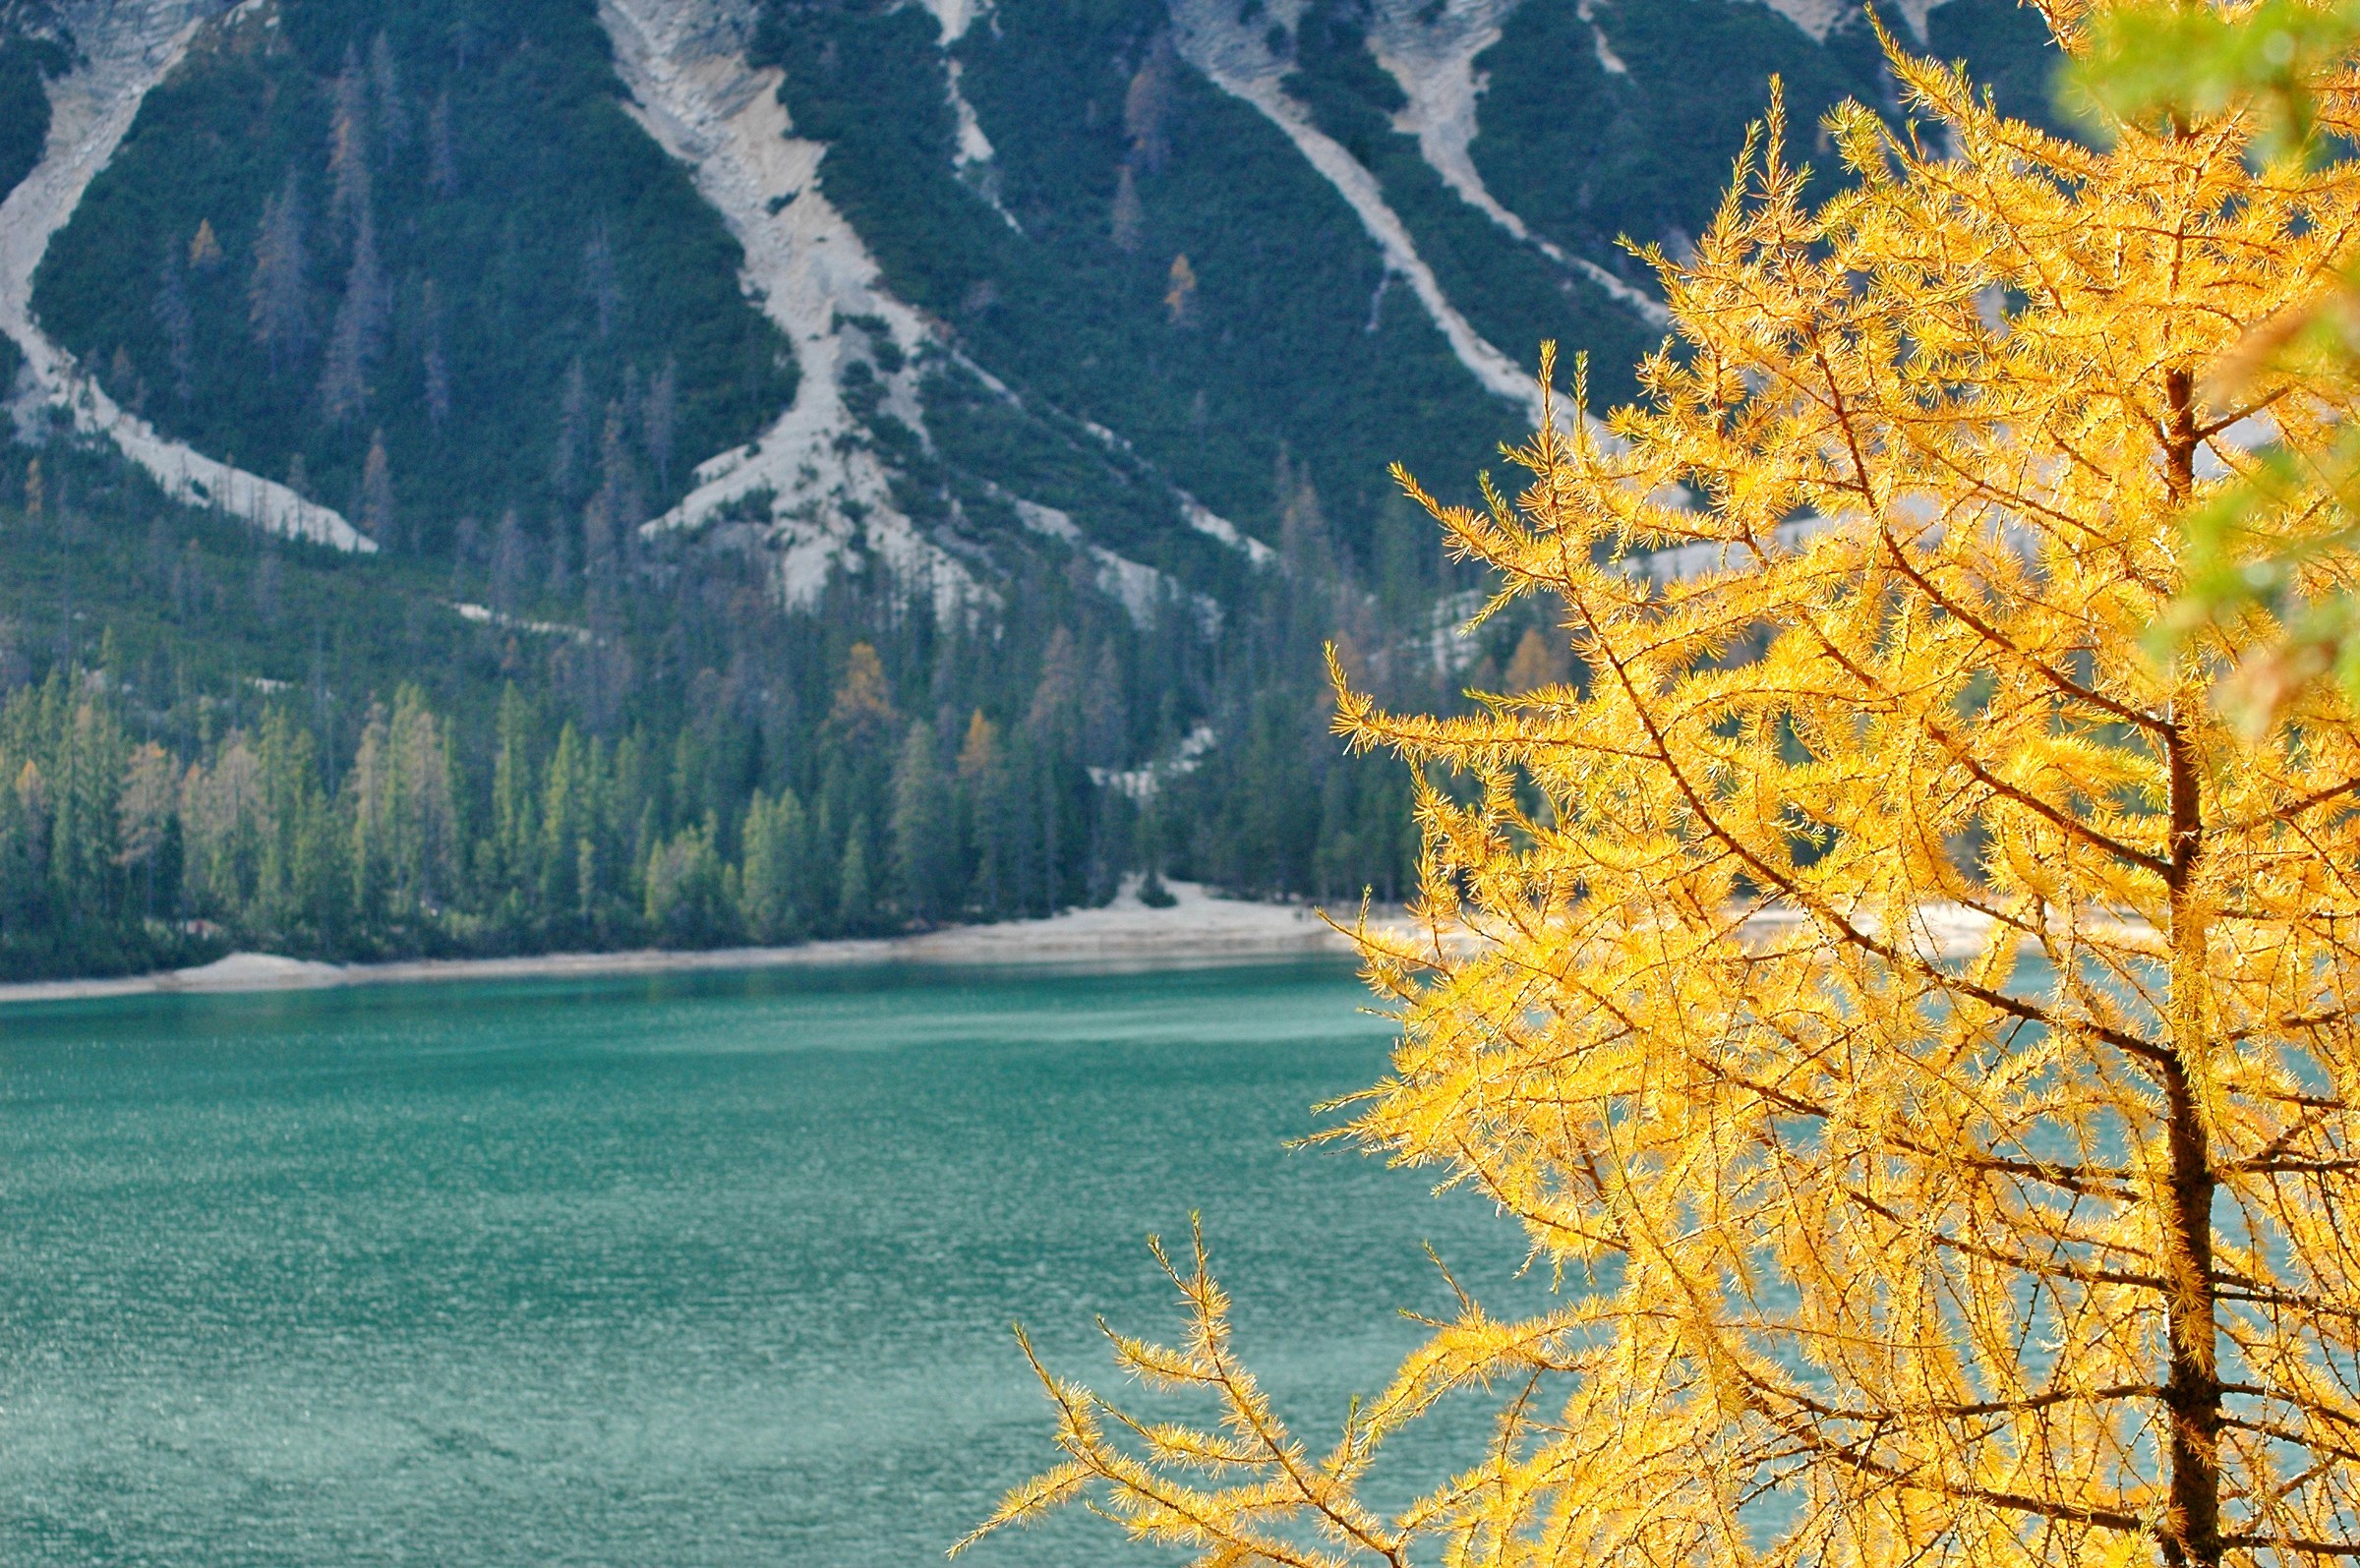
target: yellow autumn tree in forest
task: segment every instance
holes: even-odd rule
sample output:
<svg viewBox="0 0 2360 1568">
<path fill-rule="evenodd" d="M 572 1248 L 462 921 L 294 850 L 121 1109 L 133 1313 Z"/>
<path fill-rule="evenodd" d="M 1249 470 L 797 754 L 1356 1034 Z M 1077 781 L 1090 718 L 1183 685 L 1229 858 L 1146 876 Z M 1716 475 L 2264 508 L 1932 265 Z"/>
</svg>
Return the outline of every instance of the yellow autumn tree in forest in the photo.
<svg viewBox="0 0 2360 1568">
<path fill-rule="evenodd" d="M 2360 724 L 2340 687 L 2306 686 L 2256 739 L 2208 701 L 2221 675 L 2279 635 L 2261 606 L 2200 627 L 2167 665 L 2141 644 L 2185 585 L 2178 518 L 2279 445 L 2287 457 L 2247 541 L 2325 594 L 2352 585 L 2343 510 L 2317 474 L 2355 411 L 2347 381 L 2269 368 L 2228 398 L 2211 377 L 2258 329 L 2324 288 L 2360 229 L 2360 165 L 2256 161 L 2248 105 L 2116 131 L 2097 151 L 1999 117 L 1955 70 L 1892 53 L 1915 131 L 1846 106 L 1827 125 L 1851 180 L 1819 199 L 1784 160 L 1775 111 L 1692 260 L 1656 262 L 1676 332 L 1605 438 L 1545 429 L 1512 457 L 1530 482 L 1477 511 L 1428 502 L 1457 549 L 1559 608 L 1576 676 L 1451 719 L 1389 716 L 1347 691 L 1339 730 L 1419 767 L 1425 932 L 1359 935 L 1371 977 L 1402 1021 L 1392 1075 L 1358 1099 L 1343 1135 L 1495 1198 L 1560 1284 L 1552 1311 L 1496 1319 L 1472 1297 L 1320 1448 L 1286 1428 L 1238 1357 L 1202 1251 L 1168 1263 L 1189 1318 L 1176 1344 L 1113 1339 L 1122 1369 L 1210 1401 L 1203 1425 L 1148 1422 L 1046 1370 L 1065 1460 L 1006 1502 L 993 1527 L 1077 1499 L 1207 1565 L 2318 1564 L 2360 1555 Z M 1361 1489 L 1381 1443 L 1450 1391 L 1491 1390 L 1497 1438 L 1423 1501 L 1384 1512 Z M 2325 128 L 2360 139 L 2359 78 L 2323 84 Z M 1683 545 L 1708 567 L 1665 582 L 1631 557 Z M 2043 6 L 2070 49 L 2095 8 Z"/>
</svg>

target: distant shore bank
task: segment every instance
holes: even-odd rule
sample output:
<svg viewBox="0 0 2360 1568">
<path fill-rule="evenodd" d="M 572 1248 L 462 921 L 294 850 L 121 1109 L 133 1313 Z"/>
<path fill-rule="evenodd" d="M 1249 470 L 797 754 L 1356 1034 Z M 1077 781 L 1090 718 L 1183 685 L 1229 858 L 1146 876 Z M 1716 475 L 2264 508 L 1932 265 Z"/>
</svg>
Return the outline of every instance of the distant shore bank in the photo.
<svg viewBox="0 0 2360 1568">
<path fill-rule="evenodd" d="M 242 951 L 204 966 L 132 976 L 0 984 L 0 1006 L 154 994 L 213 994 L 442 981 L 548 978 L 594 978 L 670 973 L 898 963 L 955 966 L 1032 965 L 1113 969 L 1150 969 L 1352 954 L 1352 944 L 1311 905 L 1216 898 L 1195 884 L 1174 882 L 1170 908 L 1141 904 L 1131 887 L 1105 907 L 1070 910 L 1053 917 L 943 928 L 919 934 L 712 950 L 641 950 L 336 964 Z M 1953 904 L 1930 904 L 1918 912 L 1915 947 L 1929 957 L 1959 959 L 1980 950 L 1991 928 L 1990 916 Z M 1763 939 L 1801 918 L 1791 909 L 1758 910 L 1743 922 L 1745 931 Z M 1397 906 L 1371 909 L 1372 926 L 1402 928 L 1405 913 Z M 1330 911 L 1341 921 L 1357 918 L 1356 904 Z M 2117 933 L 2146 929 L 2135 922 L 2114 922 Z"/>
<path fill-rule="evenodd" d="M 900 962 L 946 965 L 1059 964 L 1149 967 L 1350 954 L 1352 945 L 1307 905 L 1218 899 L 1193 884 L 1172 883 L 1176 902 L 1168 908 L 1150 908 L 1129 892 L 1105 907 L 1072 910 L 1047 918 L 945 928 L 914 935 L 700 951 L 648 950 L 337 964 L 242 952 L 199 967 L 105 979 L 65 979 L 0 985 L 0 1006 L 153 994 L 208 994 L 441 981 L 608 976 Z"/>
</svg>

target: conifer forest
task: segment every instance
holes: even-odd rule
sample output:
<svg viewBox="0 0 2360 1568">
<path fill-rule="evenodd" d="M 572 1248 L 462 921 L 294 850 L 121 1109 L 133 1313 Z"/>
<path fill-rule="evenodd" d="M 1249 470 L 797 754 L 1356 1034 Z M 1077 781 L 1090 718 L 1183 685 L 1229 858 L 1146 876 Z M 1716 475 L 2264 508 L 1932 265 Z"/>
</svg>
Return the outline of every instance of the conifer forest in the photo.
<svg viewBox="0 0 2360 1568">
<path fill-rule="evenodd" d="M 1469 633 L 1489 573 L 1455 558 L 1385 470 L 1396 458 L 1476 499 L 1475 476 L 1525 431 L 1541 339 L 1590 350 L 1595 391 L 1618 396 L 1662 326 L 1652 274 L 1616 237 L 1682 244 L 1705 228 L 1725 162 L 1780 74 L 1800 123 L 1848 94 L 1894 101 L 1865 23 L 1822 29 L 1730 0 L 1506 8 L 1492 31 L 1324 0 L 1286 29 L 1127 0 L 1001 7 L 984 26 L 918 7 L 754 0 L 272 0 L 261 5 L 14 0 L 0 8 L 0 185 L 10 225 L 47 237 L 0 286 L 0 974 L 16 978 L 177 966 L 243 947 L 323 959 L 785 942 L 1051 913 L 1166 877 L 1248 898 L 1399 901 L 1416 879 L 1411 780 L 1338 748 L 1323 649 L 1389 702 L 1446 712 L 1561 677 L 1567 655 L 1547 614 L 1516 605 Z M 1956 0 L 1931 12 L 1930 40 L 1984 62 L 2011 96 L 2043 113 L 2044 29 L 2007 0 Z M 1455 162 L 1409 126 L 1458 63 L 1487 74 L 1482 120 Z M 121 138 L 94 169 L 63 153 L 109 103 Z M 781 144 L 825 154 L 782 169 L 731 149 Z M 1245 79 L 1277 83 L 1301 114 L 1258 111 Z M 1328 146 L 1375 181 L 1336 185 Z M 1414 43 L 1440 63 L 1380 68 Z M 700 99 L 682 82 L 742 82 Z"/>
</svg>

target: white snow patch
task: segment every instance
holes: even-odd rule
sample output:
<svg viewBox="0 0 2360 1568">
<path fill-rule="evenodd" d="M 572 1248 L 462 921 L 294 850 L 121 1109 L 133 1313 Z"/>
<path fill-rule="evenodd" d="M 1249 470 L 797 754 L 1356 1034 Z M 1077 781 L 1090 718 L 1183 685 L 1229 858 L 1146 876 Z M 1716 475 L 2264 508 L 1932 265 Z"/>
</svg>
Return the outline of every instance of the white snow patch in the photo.
<svg viewBox="0 0 2360 1568">
<path fill-rule="evenodd" d="M 1628 77 L 1628 66 L 1612 47 L 1595 18 L 1594 0 L 1576 0 L 1576 13 L 1579 19 L 1590 28 L 1596 56 L 1602 68 L 1610 74 Z"/>
<path fill-rule="evenodd" d="M 1579 273 L 1653 326 L 1667 326 L 1671 318 L 1664 304 L 1589 259 L 1572 254 L 1529 229 L 1524 220 L 1494 198 L 1473 162 L 1469 147 L 1478 131 L 1478 102 L 1486 85 L 1474 70 L 1474 60 L 1499 41 L 1503 25 L 1519 0 L 1458 0 L 1432 14 L 1423 0 L 1379 0 L 1372 15 L 1369 34 L 1373 54 L 1410 101 L 1394 118 L 1395 129 L 1417 138 L 1422 157 L 1454 193 L 1521 242 L 1532 246 L 1561 266 Z M 1616 71 L 1626 70 L 1592 25 L 1603 62 Z"/>
<path fill-rule="evenodd" d="M 1488 591 L 1480 588 L 1446 594 L 1434 604 L 1429 623 L 1426 650 L 1433 668 L 1446 676 L 1469 669 L 1480 658 L 1481 646 L 1469 633 L 1468 625 L 1490 598 Z"/>
<path fill-rule="evenodd" d="M 1092 563 L 1092 580 L 1099 589 L 1121 603 L 1135 624 L 1144 628 L 1151 625 L 1162 607 L 1171 602 L 1187 603 L 1208 633 L 1217 628 L 1221 614 L 1218 604 L 1206 595 L 1187 592 L 1184 586 L 1158 569 L 1086 541 L 1081 529 L 1065 511 L 1021 497 L 990 484 L 991 493 L 1011 505 L 1028 531 L 1056 540 L 1084 552 Z"/>
<path fill-rule="evenodd" d="M 870 358 L 866 335 L 847 319 L 880 319 L 905 361 L 885 381 L 886 407 L 924 437 L 916 388 L 915 352 L 935 335 L 917 313 L 890 294 L 861 239 L 816 186 L 825 145 L 796 138 L 779 94 L 783 73 L 751 70 L 743 56 L 755 10 L 748 0 L 601 0 L 599 11 L 640 124 L 692 172 L 700 193 L 721 212 L 745 252 L 744 285 L 795 344 L 801 372 L 795 403 L 753 444 L 717 455 L 696 468 L 691 494 L 646 530 L 692 528 L 767 495 L 763 534 L 775 552 L 774 584 L 789 606 L 810 605 L 837 570 L 859 570 L 864 553 L 927 596 L 946 620 L 998 600 L 894 506 L 886 469 L 858 430 L 841 395 L 842 374 L 853 360 Z"/>
<path fill-rule="evenodd" d="M 945 60 L 947 97 L 954 114 L 955 130 L 954 166 L 968 187 L 988 204 L 1012 231 L 1025 232 L 1013 214 L 1002 204 L 997 192 L 997 175 L 991 164 L 996 154 L 962 87 L 962 64 L 955 58 Z"/>
<path fill-rule="evenodd" d="M 1268 546 L 1241 531 L 1232 522 L 1212 511 L 1188 493 L 1174 486 L 1171 493 L 1184 520 L 1193 531 L 1203 534 L 1245 555 L 1251 564 L 1262 567 L 1274 559 L 1274 552 Z M 1079 423 L 1086 432 L 1111 450 L 1127 455 L 1136 455 L 1136 450 L 1129 440 L 1114 431 L 1088 419 L 1080 419 Z"/>
<path fill-rule="evenodd" d="M 1823 41 L 1835 25 L 1856 8 L 1844 0 L 1761 0 L 1762 4 L 1788 20 L 1817 41 Z"/>
<path fill-rule="evenodd" d="M 1308 110 L 1285 93 L 1280 84 L 1288 66 L 1269 52 L 1262 33 L 1240 24 L 1233 0 L 1172 0 L 1171 11 L 1180 54 L 1220 88 L 1254 106 L 1285 134 L 1305 159 L 1342 196 L 1382 254 L 1388 268 L 1406 281 L 1460 362 L 1488 391 L 1523 405 L 1536 423 L 1541 416 L 1541 400 L 1533 377 L 1483 338 L 1446 297 L 1397 214 L 1386 204 L 1378 179 L 1334 140 L 1317 128 Z M 1283 8 L 1273 8 L 1265 15 L 1276 17 Z"/>
<path fill-rule="evenodd" d="M 1861 9 L 1857 0 L 1759 0 L 1820 43 L 1839 23 L 1858 17 Z M 1921 43 L 1926 38 L 1927 14 L 1945 0 L 1888 0 L 1889 11 L 1900 15 L 1910 33 Z"/>
<path fill-rule="evenodd" d="M 1093 580 L 1098 588 L 1121 603 L 1134 624 L 1143 627 L 1151 625 L 1172 582 L 1161 571 L 1096 545 L 1085 547 L 1093 566 Z M 1205 606 L 1196 607 L 1202 619 Z"/>
<path fill-rule="evenodd" d="M 1379 249 L 1388 269 L 1405 281 L 1461 363 L 1487 390 L 1520 405 L 1537 425 L 1544 411 L 1536 378 L 1481 336 L 1446 296 L 1398 215 L 1390 208 L 1374 174 L 1313 123 L 1309 110 L 1286 93 L 1280 83 L 1291 67 L 1269 51 L 1263 17 L 1294 26 L 1300 3 L 1273 4 L 1252 27 L 1241 23 L 1232 0 L 1170 0 L 1176 40 L 1181 56 L 1223 90 L 1256 107 L 1293 142 L 1298 151 L 1343 198 Z M 1560 406 L 1560 421 L 1570 421 L 1570 410 Z"/>
<path fill-rule="evenodd" d="M 1088 770 L 1093 783 L 1143 804 L 1152 799 L 1166 782 L 1193 773 L 1215 744 L 1218 736 L 1210 726 L 1201 723 L 1178 741 L 1170 753 L 1138 769 L 1122 770 L 1092 767 Z"/>
<path fill-rule="evenodd" d="M 962 63 L 948 53 L 989 6 L 990 0 L 926 0 L 927 8 L 936 18 L 940 31 L 939 46 L 945 52 L 946 91 L 955 124 L 954 164 L 973 188 L 1014 231 L 1024 232 L 1014 216 L 1000 203 L 989 168 L 996 153 L 962 87 Z"/>
<path fill-rule="evenodd" d="M 1191 496 L 1181 495 L 1184 518 L 1192 529 L 1245 554 L 1252 565 L 1265 566 L 1275 558 L 1275 552 L 1261 541 L 1245 534 L 1227 519 L 1215 513 Z"/>
<path fill-rule="evenodd" d="M 373 552 L 379 547 L 338 513 L 302 497 L 284 486 L 206 456 L 122 409 L 33 319 L 30 304 L 33 277 L 51 237 L 67 223 L 92 179 L 109 163 L 146 96 L 177 67 L 202 29 L 228 9 L 218 0 L 78 0 L 55 9 L 79 51 L 77 69 L 47 84 L 53 121 L 41 160 L 0 205 L 0 326 L 27 360 L 11 407 L 21 428 L 38 427 L 50 406 L 67 409 L 78 431 L 107 437 L 178 501 L 218 508 L 269 533 L 355 552 Z M 260 0 L 246 0 L 221 25 L 232 25 L 258 11 Z"/>
<path fill-rule="evenodd" d="M 590 644 L 597 640 L 588 629 L 574 625 L 517 617 L 497 610 L 483 605 L 465 602 L 454 602 L 451 607 L 461 618 L 475 624 L 483 624 L 544 636 L 560 637 L 582 644 Z"/>
<path fill-rule="evenodd" d="M 1019 516 L 1020 520 L 1030 531 L 1070 544 L 1078 544 L 1082 538 L 1081 531 L 1066 511 L 1003 493 L 1002 494 Z"/>
<path fill-rule="evenodd" d="M 982 129 L 972 103 L 966 98 L 961 86 L 962 63 L 954 59 L 947 62 L 948 92 L 956 121 L 956 161 L 962 165 L 988 163 L 995 155 L 993 147 Z"/>
<path fill-rule="evenodd" d="M 926 8 L 937 20 L 940 29 L 942 47 L 948 48 L 959 41 L 975 22 L 991 9 L 991 0 L 924 0 Z"/>
</svg>

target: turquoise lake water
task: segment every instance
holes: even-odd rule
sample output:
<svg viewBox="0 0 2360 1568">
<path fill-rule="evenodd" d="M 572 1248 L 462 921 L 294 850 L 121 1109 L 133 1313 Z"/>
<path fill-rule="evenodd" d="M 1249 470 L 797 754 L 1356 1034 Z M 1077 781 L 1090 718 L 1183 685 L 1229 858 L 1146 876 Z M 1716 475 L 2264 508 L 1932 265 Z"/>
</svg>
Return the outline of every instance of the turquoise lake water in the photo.
<svg viewBox="0 0 2360 1568">
<path fill-rule="evenodd" d="M 1008 1486 L 1050 1461 L 1048 1416 L 1008 1332 L 1021 1318 L 1058 1368 L 1108 1382 L 1093 1317 L 1159 1331 L 1177 1322 L 1143 1237 L 1182 1238 L 1196 1208 L 1237 1307 L 1240 1346 L 1317 1449 L 1325 1449 L 1352 1393 L 1373 1393 L 1419 1331 L 1393 1309 L 1448 1309 L 1421 1241 L 1496 1304 L 1531 1305 L 1518 1235 L 1483 1205 L 1346 1150 L 1284 1147 L 1321 1124 L 1310 1107 L 1381 1074 L 1390 1034 L 1347 970 L 1311 965 L 1103 976 L 880 970 L 418 987 L 77 1004 L 0 1012 L 0 1563 L 47 1565 L 789 1565 L 839 1568 L 929 1563 Z M 1082 1514 L 978 1547 L 984 1568 L 1094 1568 L 1174 1561 Z M 1401 1495 L 1479 1448 L 1488 1414 L 1470 1403 L 1397 1447 L 1387 1481 Z"/>
</svg>

